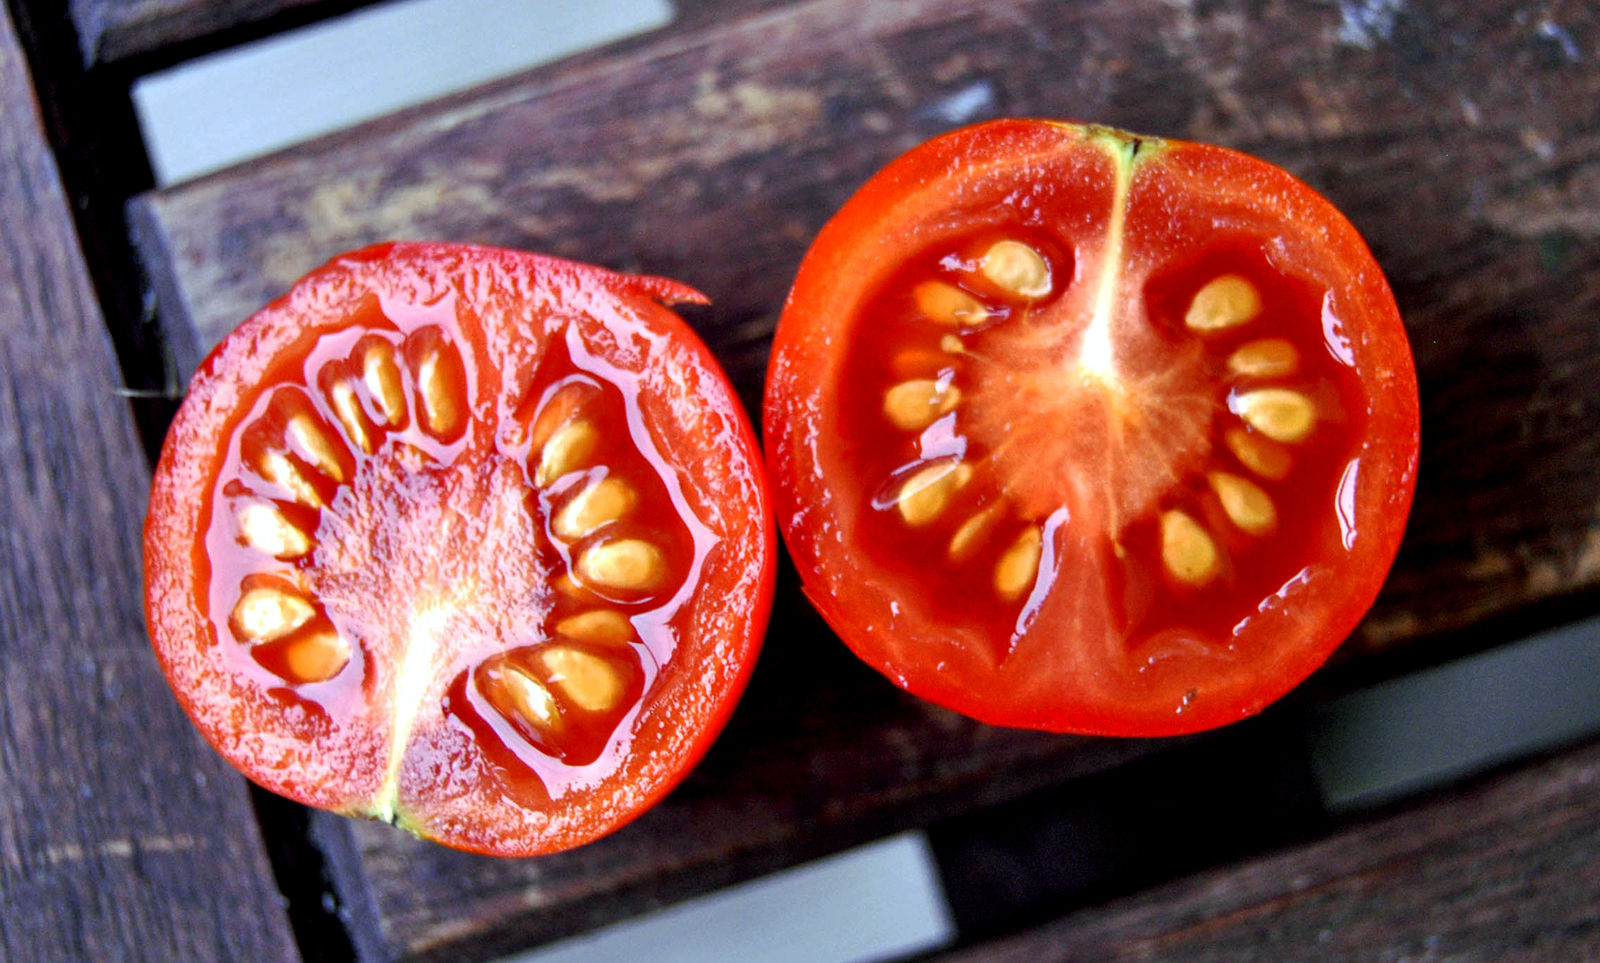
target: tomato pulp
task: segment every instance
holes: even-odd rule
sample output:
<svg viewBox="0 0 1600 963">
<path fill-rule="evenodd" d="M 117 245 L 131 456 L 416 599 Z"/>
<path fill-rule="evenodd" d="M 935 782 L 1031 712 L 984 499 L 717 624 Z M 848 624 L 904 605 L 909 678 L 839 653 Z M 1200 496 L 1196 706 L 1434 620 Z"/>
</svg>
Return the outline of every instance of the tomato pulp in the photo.
<svg viewBox="0 0 1600 963">
<path fill-rule="evenodd" d="M 1380 270 L 1354 228 L 1324 199 L 1280 168 L 1226 149 L 1047 121 L 999 121 L 955 131 L 910 151 L 868 182 L 823 230 L 804 260 L 776 334 L 763 412 L 777 515 L 809 596 L 855 653 L 908 691 L 990 723 L 1097 734 L 1166 735 L 1210 728 L 1260 711 L 1319 666 L 1368 610 L 1397 551 L 1417 472 L 1418 406 L 1414 367 L 1398 310 Z"/>
<path fill-rule="evenodd" d="M 313 273 L 222 341 L 197 374 L 164 443 L 145 531 L 148 630 L 171 685 L 199 728 L 224 757 L 262 786 L 311 805 L 384 820 L 454 847 L 505 856 L 570 848 L 621 826 L 665 794 L 701 756 L 731 711 L 754 663 L 769 607 L 776 547 L 758 452 L 740 403 L 705 346 L 665 304 L 705 299 L 685 286 L 513 251 L 438 244 L 389 244 L 342 256 Z"/>
</svg>

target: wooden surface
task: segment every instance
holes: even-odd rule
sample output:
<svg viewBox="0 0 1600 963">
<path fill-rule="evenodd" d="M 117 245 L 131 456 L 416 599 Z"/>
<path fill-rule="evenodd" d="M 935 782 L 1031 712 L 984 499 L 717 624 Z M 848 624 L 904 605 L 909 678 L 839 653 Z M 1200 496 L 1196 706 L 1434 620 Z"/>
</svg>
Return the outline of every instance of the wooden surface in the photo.
<svg viewBox="0 0 1600 963">
<path fill-rule="evenodd" d="M 1134 897 L 1072 913 L 1058 922 L 1012 938 L 937 958 L 929 963 L 1117 963 L 1121 961 L 1267 961 L 1289 963 L 1336 960 L 1451 961 L 1458 963 L 1563 963 L 1600 957 L 1600 745 L 1522 769 L 1316 842 L 1158 887 Z"/>
<path fill-rule="evenodd" d="M 148 478 L 102 318 L 83 267 L 78 243 L 9 16 L 0 10 L 0 214 L 9 239 L 0 249 L 0 524 L 9 562 L 0 573 L 0 958 L 7 960 L 289 961 L 298 958 L 257 833 L 245 785 L 194 733 L 161 678 L 142 629 L 139 533 Z"/>
<path fill-rule="evenodd" d="M 1312 6 L 1232 0 L 1202 6 L 1141 0 L 1093 3 L 816 0 L 748 11 L 553 67 L 134 202 L 132 213 L 169 336 L 185 372 L 230 327 L 333 253 L 385 238 L 438 238 L 504 244 L 680 278 L 709 293 L 715 306 L 689 314 L 755 410 L 772 326 L 801 253 L 823 220 L 882 163 L 930 135 L 999 114 L 1059 116 L 1226 144 L 1285 165 L 1328 195 L 1365 233 L 1393 283 L 1413 339 L 1422 383 L 1424 453 L 1416 509 L 1394 576 L 1345 658 L 1404 646 L 1424 661 L 1446 658 L 1476 626 L 1523 624 L 1600 592 L 1600 436 L 1591 425 L 1600 397 L 1600 69 L 1600 19 L 1587 3 Z M 1144 747 L 987 730 L 914 703 L 853 662 L 819 624 L 786 580 L 762 667 L 728 734 L 679 794 L 611 842 L 559 859 L 512 865 L 457 856 L 368 825 L 352 830 L 380 941 L 398 952 L 474 958 L 883 832 L 1100 769 Z"/>
</svg>

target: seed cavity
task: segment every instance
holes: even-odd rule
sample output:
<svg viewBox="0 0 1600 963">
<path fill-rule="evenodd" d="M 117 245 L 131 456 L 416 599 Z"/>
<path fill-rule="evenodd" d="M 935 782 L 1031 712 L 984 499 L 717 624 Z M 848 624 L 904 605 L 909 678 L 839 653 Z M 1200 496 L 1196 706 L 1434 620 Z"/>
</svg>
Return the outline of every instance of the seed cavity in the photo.
<svg viewBox="0 0 1600 963">
<path fill-rule="evenodd" d="M 995 589 L 1005 600 L 1016 600 L 1031 588 L 1036 579 L 1042 552 L 1042 535 L 1038 526 L 1029 526 L 1012 543 L 1000 557 L 994 569 L 993 580 Z"/>
<path fill-rule="evenodd" d="M 1275 481 L 1285 480 L 1292 470 L 1294 457 L 1291 451 L 1268 439 L 1252 433 L 1245 428 L 1231 428 L 1224 433 L 1224 441 L 1227 447 L 1242 464 L 1260 477 Z"/>
<path fill-rule="evenodd" d="M 992 505 L 970 517 L 959 526 L 949 542 L 948 553 L 952 560 L 961 561 L 968 557 L 988 533 L 1001 514 L 1000 505 Z"/>
<path fill-rule="evenodd" d="M 1288 443 L 1299 443 L 1310 434 L 1316 423 L 1316 409 L 1310 398 L 1294 390 L 1279 388 L 1262 388 L 1238 394 L 1233 400 L 1232 407 L 1246 423 L 1272 440 Z"/>
<path fill-rule="evenodd" d="M 257 502 L 246 506 L 238 515 L 239 527 L 245 543 L 256 550 L 280 559 L 298 558 L 309 552 L 311 545 L 310 536 L 292 522 L 275 506 Z"/>
<path fill-rule="evenodd" d="M 650 542 L 634 538 L 619 538 L 601 542 L 586 549 L 579 555 L 576 568 L 579 578 L 588 584 L 605 588 L 628 591 L 644 591 L 659 585 L 665 576 L 666 566 L 659 549 Z"/>
<path fill-rule="evenodd" d="M 961 390 L 945 380 L 915 379 L 896 384 L 886 392 L 883 406 L 886 416 L 898 428 L 905 431 L 921 431 L 957 407 L 961 400 Z"/>
<path fill-rule="evenodd" d="M 633 635 L 631 622 L 621 613 L 608 609 L 595 609 L 562 619 L 555 625 L 554 630 L 557 635 L 592 644 L 611 645 L 622 645 L 631 642 Z"/>
<path fill-rule="evenodd" d="M 1007 239 L 995 242 L 982 257 L 979 269 L 986 278 L 1000 288 L 1016 296 L 1033 299 L 1044 297 L 1051 291 L 1050 269 L 1043 257 L 1031 246 L 1017 240 Z"/>
<path fill-rule="evenodd" d="M 1227 367 L 1230 373 L 1238 377 L 1255 378 L 1287 377 L 1296 373 L 1299 365 L 1299 353 L 1292 343 L 1284 339 L 1270 338 L 1252 341 L 1235 350 L 1227 359 Z"/>
<path fill-rule="evenodd" d="M 1220 570 L 1220 555 L 1214 541 L 1207 531 L 1191 516 L 1179 510 L 1168 510 L 1160 518 L 1161 557 L 1166 570 L 1176 580 L 1195 587 L 1203 586 L 1216 577 Z"/>
<path fill-rule="evenodd" d="M 627 515 L 637 503 L 637 496 L 633 488 L 619 478 L 608 476 L 584 488 L 558 511 L 551 525 L 556 534 L 567 539 L 581 538 Z"/>
<path fill-rule="evenodd" d="M 293 637 L 285 642 L 278 654 L 286 671 L 288 681 L 300 684 L 323 682 L 333 678 L 349 663 L 351 656 L 351 645 L 330 627 Z"/>
<path fill-rule="evenodd" d="M 918 311 L 927 318 L 941 325 L 966 329 L 972 329 L 984 323 L 988 317 L 988 311 L 978 299 L 954 285 L 942 281 L 930 280 L 918 284 L 913 290 L 913 299 Z"/>
<path fill-rule="evenodd" d="M 313 605 L 303 596 L 272 586 L 258 586 L 245 592 L 233 609 L 230 624 L 235 636 L 242 641 L 253 644 L 273 641 L 294 632 L 309 621 L 315 613 Z"/>
<path fill-rule="evenodd" d="M 595 426 L 587 420 L 573 420 L 556 428 L 542 448 L 539 463 L 535 473 L 535 482 L 540 488 L 547 487 L 557 479 L 583 466 L 598 447 L 599 433 Z"/>
<path fill-rule="evenodd" d="M 1225 274 L 1210 281 L 1195 294 L 1185 315 L 1185 325 L 1191 330 L 1203 333 L 1219 332 L 1249 322 L 1258 316 L 1262 307 L 1260 295 L 1253 284 L 1243 277 L 1235 274 Z"/>
<path fill-rule="evenodd" d="M 973 470 L 972 466 L 959 462 L 942 462 L 921 468 L 909 476 L 900 487 L 896 502 L 897 509 L 906 523 L 915 526 L 931 522 L 944 512 L 955 494 L 972 478 Z"/>
<path fill-rule="evenodd" d="M 381 341 L 372 344 L 366 350 L 362 359 L 362 377 L 369 394 L 375 401 L 386 423 L 393 427 L 401 427 L 404 421 L 406 410 L 403 385 L 400 371 L 395 361 L 394 350 L 390 344 Z"/>
<path fill-rule="evenodd" d="M 335 415 L 345 435 L 364 453 L 371 454 L 374 449 L 373 441 L 361 405 L 354 388 L 347 380 L 342 379 L 332 382 L 328 389 L 329 399 Z"/>
<path fill-rule="evenodd" d="M 290 419 L 287 428 L 287 439 L 305 454 L 318 471 L 334 482 L 342 482 L 345 477 L 336 443 L 328 435 L 308 414 L 300 413 Z"/>
<path fill-rule="evenodd" d="M 1269 495 L 1254 483 L 1238 475 L 1219 471 L 1208 474 L 1208 481 L 1229 520 L 1239 529 L 1253 536 L 1266 536 L 1276 529 L 1278 518 L 1274 503 Z"/>
<path fill-rule="evenodd" d="M 601 657 L 571 646 L 557 644 L 541 649 L 539 657 L 548 672 L 549 684 L 560 691 L 572 703 L 585 711 L 600 712 L 612 709 L 621 701 L 626 689 L 625 682 L 613 666 Z"/>
<path fill-rule="evenodd" d="M 465 421 L 467 403 L 464 393 L 465 372 L 460 357 L 453 347 L 446 343 L 435 347 L 424 355 L 417 367 L 417 380 L 422 403 L 423 422 L 431 433 L 442 438 L 452 437 L 459 432 Z"/>
</svg>

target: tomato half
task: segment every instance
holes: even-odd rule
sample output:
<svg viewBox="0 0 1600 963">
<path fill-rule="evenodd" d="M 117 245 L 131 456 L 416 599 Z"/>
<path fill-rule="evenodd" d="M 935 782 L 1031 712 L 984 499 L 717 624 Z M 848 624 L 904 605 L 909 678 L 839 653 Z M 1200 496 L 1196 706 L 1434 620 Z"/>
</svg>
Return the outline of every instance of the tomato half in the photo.
<svg viewBox="0 0 1600 963">
<path fill-rule="evenodd" d="M 662 797 L 704 752 L 732 709 L 755 661 L 771 601 L 775 543 L 759 457 L 744 410 L 706 347 L 664 303 L 705 300 L 686 286 L 512 251 L 437 244 L 389 244 L 346 255 L 317 270 L 226 338 L 197 373 L 164 443 L 145 531 L 148 628 L 170 683 L 201 731 L 237 768 L 264 787 L 310 805 L 380 819 L 454 847 L 504 856 L 567 849 L 617 828 Z"/>
<path fill-rule="evenodd" d="M 1325 199 L 1281 169 L 1230 150 L 1047 121 L 998 121 L 953 132 L 910 151 L 868 182 L 825 227 L 805 258 L 776 333 L 763 414 L 779 521 L 811 600 L 857 654 L 906 690 L 989 723 L 1096 734 L 1164 735 L 1210 728 L 1259 711 L 1318 667 L 1368 610 L 1395 556 L 1414 486 L 1418 445 L 1418 392 L 1408 343 L 1388 285 L 1358 233 Z"/>
</svg>

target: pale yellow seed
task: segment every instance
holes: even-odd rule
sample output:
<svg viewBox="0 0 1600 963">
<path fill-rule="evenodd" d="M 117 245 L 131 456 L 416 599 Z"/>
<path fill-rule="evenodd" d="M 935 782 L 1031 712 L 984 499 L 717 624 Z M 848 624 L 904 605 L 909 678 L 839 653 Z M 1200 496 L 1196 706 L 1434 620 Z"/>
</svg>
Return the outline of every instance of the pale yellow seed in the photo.
<svg viewBox="0 0 1600 963">
<path fill-rule="evenodd" d="M 994 284 L 1012 294 L 1027 298 L 1041 298 L 1051 291 L 1051 278 L 1049 266 L 1038 252 L 1028 245 L 1019 241 L 1007 239 L 997 242 L 988 249 L 981 260 L 980 271 Z"/>
<path fill-rule="evenodd" d="M 921 469 L 909 476 L 901 486 L 896 504 L 903 519 L 910 525 L 921 525 L 932 521 L 944 511 L 957 491 L 969 481 L 973 473 L 971 466 L 962 463 L 942 462 Z"/>
<path fill-rule="evenodd" d="M 883 405 L 885 414 L 893 425 L 904 431 L 920 431 L 957 407 L 961 399 L 960 389 L 946 382 L 932 379 L 913 379 L 893 386 L 886 392 Z"/>
<path fill-rule="evenodd" d="M 1304 440 L 1315 426 L 1316 416 L 1315 406 L 1307 396 L 1296 391 L 1279 388 L 1263 388 L 1239 394 L 1235 400 L 1238 414 L 1251 426 L 1272 440 L 1288 443 L 1296 443 Z"/>
<path fill-rule="evenodd" d="M 301 449 L 324 475 L 336 482 L 343 482 L 344 476 L 334 441 L 308 415 L 300 414 L 293 417 L 288 424 L 288 436 L 291 442 Z"/>
<path fill-rule="evenodd" d="M 643 540 L 630 538 L 609 540 L 589 547 L 579 556 L 576 568 L 581 579 L 590 584 L 607 588 L 634 591 L 647 590 L 659 584 L 665 575 L 665 562 L 657 546 Z"/>
<path fill-rule="evenodd" d="M 591 422 L 584 420 L 575 420 L 564 424 L 552 434 L 542 449 L 535 479 L 537 485 L 542 488 L 583 465 L 593 453 L 599 442 L 599 432 Z"/>
<path fill-rule="evenodd" d="M 993 577 L 995 590 L 1005 599 L 1013 600 L 1023 595 L 1035 582 L 1042 553 L 1042 535 L 1038 526 L 1030 526 L 1006 549 L 996 564 Z"/>
<path fill-rule="evenodd" d="M 368 348 L 362 360 L 362 373 L 368 392 L 375 400 L 385 421 L 391 426 L 399 426 L 402 422 L 405 410 L 404 390 L 399 369 L 394 360 L 392 347 L 386 344 L 375 345 Z"/>
<path fill-rule="evenodd" d="M 1185 315 L 1185 325 L 1196 332 L 1217 332 L 1251 321 L 1259 315 L 1262 305 L 1259 293 L 1248 280 L 1238 275 L 1227 274 L 1218 277 L 1209 282 L 1196 293 Z"/>
<path fill-rule="evenodd" d="M 309 507 L 316 508 L 321 507 L 323 503 L 320 493 L 295 464 L 283 453 L 269 451 L 261 457 L 260 470 L 263 477 L 289 491 L 295 500 Z"/>
<path fill-rule="evenodd" d="M 549 673 L 549 684 L 559 690 L 574 704 L 587 711 L 598 712 L 613 709 L 624 695 L 624 681 L 607 661 L 590 653 L 569 646 L 553 645 L 540 651 L 540 658 Z"/>
<path fill-rule="evenodd" d="M 970 554 L 1000 515 L 1000 506 L 992 505 L 970 517 L 956 531 L 949 542 L 948 553 L 953 560 L 960 561 Z"/>
<path fill-rule="evenodd" d="M 349 643 L 330 628 L 302 636 L 286 643 L 282 654 L 290 681 L 303 684 L 327 681 L 339 673 L 350 661 L 351 651 Z"/>
<path fill-rule="evenodd" d="M 1227 365 L 1229 372 L 1236 376 L 1254 378 L 1287 377 L 1298 371 L 1299 355 L 1293 344 L 1284 339 L 1270 338 L 1252 341 L 1240 347 L 1228 358 Z"/>
<path fill-rule="evenodd" d="M 1168 573 L 1178 580 L 1193 586 L 1201 586 L 1215 578 L 1220 569 L 1220 556 L 1214 540 L 1197 521 L 1182 511 L 1170 510 L 1161 514 L 1160 527 L 1162 561 Z"/>
<path fill-rule="evenodd" d="M 242 641 L 253 643 L 269 642 L 282 637 L 299 628 L 312 618 L 315 608 L 304 598 L 277 588 L 262 586 L 246 591 L 234 607 L 231 621 L 235 632 Z"/>
<path fill-rule="evenodd" d="M 558 511 L 552 524 L 555 533 L 563 538 L 574 539 L 583 537 L 628 514 L 637 502 L 637 495 L 630 486 L 619 478 L 609 476 L 584 488 Z"/>
<path fill-rule="evenodd" d="M 329 390 L 334 413 L 347 437 L 363 451 L 370 454 L 373 450 L 372 440 L 367 430 L 360 403 L 352 386 L 349 382 L 341 380 L 333 384 Z"/>
<path fill-rule="evenodd" d="M 1291 451 L 1270 440 L 1253 434 L 1242 428 L 1231 428 L 1224 434 L 1224 441 L 1229 449 L 1239 461 L 1257 475 L 1270 480 L 1281 481 L 1289 475 L 1293 467 L 1293 455 Z"/>
<path fill-rule="evenodd" d="M 966 329 L 974 328 L 982 324 L 988 317 L 988 311 L 980 301 L 970 294 L 949 283 L 935 280 L 922 282 L 913 289 L 913 299 L 919 312 L 925 317 L 941 325 Z"/>
<path fill-rule="evenodd" d="M 949 334 L 941 336 L 939 344 L 941 350 L 950 354 L 960 355 L 965 353 L 965 346 L 958 335 Z"/>
<path fill-rule="evenodd" d="M 421 394 L 424 419 L 429 430 L 438 436 L 450 436 L 460 427 L 465 413 L 465 401 L 460 392 L 460 386 L 441 369 L 443 361 L 438 350 L 428 353 L 418 366 L 417 379 Z"/>
<path fill-rule="evenodd" d="M 1208 475 L 1209 483 L 1229 519 L 1236 527 L 1250 535 L 1263 536 L 1271 533 L 1277 526 L 1278 516 L 1272 499 L 1264 490 L 1246 478 L 1226 472 L 1213 472 Z"/>
<path fill-rule="evenodd" d="M 633 639 L 632 624 L 627 617 L 616 611 L 607 609 L 596 609 L 565 618 L 555 625 L 555 634 L 594 644 L 619 645 L 629 642 Z"/>
<path fill-rule="evenodd" d="M 239 516 L 239 527 L 246 543 L 257 550 L 281 559 L 300 557 L 309 551 L 311 543 L 309 535 L 287 519 L 275 506 L 259 503 L 253 503 L 243 509 Z"/>
<path fill-rule="evenodd" d="M 513 666 L 504 666 L 492 677 L 503 699 L 494 700 L 502 710 L 518 716 L 542 730 L 549 730 L 557 724 L 560 718 L 560 708 L 553 695 L 545 685 L 521 669 Z"/>
</svg>

